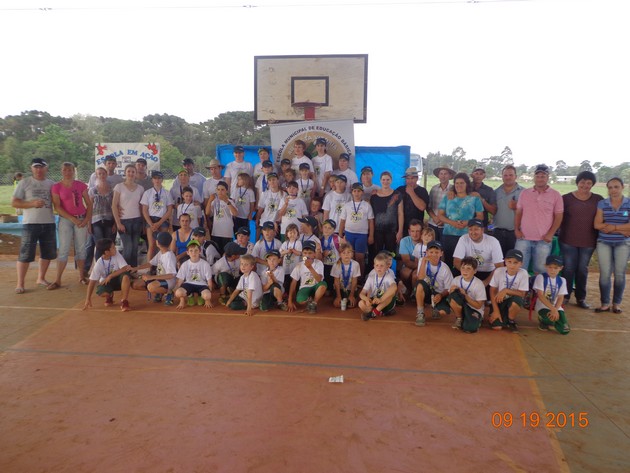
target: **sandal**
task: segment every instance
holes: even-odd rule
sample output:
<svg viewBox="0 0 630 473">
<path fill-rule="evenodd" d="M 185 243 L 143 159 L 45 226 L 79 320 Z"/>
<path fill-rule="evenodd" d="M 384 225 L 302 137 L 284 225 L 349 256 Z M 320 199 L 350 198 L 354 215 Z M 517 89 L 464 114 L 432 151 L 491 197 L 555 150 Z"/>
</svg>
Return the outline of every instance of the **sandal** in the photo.
<svg viewBox="0 0 630 473">
<path fill-rule="evenodd" d="M 86 277 L 84 277 L 80 279 L 80 284 L 84 285 L 88 285 L 89 283 L 89 279 Z"/>
<path fill-rule="evenodd" d="M 22 287 L 16 287 L 15 290 L 15 294 L 23 294 L 25 293 L 25 289 Z"/>
<path fill-rule="evenodd" d="M 607 307 L 601 307 L 595 308 L 595 312 L 598 313 L 606 312 L 610 312 L 610 308 L 609 306 Z"/>
<path fill-rule="evenodd" d="M 612 311 L 613 313 L 618 314 L 622 313 L 622 309 L 618 306 L 613 306 Z"/>
<path fill-rule="evenodd" d="M 49 284 L 46 289 L 49 290 L 55 290 L 59 288 L 59 286 L 56 282 L 52 282 L 54 283 Z"/>
</svg>

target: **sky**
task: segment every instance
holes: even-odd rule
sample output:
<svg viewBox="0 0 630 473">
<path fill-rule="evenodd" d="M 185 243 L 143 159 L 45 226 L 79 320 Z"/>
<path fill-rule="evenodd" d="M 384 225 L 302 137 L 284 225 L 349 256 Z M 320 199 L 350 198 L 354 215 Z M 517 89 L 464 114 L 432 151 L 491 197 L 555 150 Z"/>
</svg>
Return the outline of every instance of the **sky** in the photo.
<svg viewBox="0 0 630 473">
<path fill-rule="evenodd" d="M 585 160 L 613 165 L 630 160 L 626 139 L 630 123 L 630 68 L 628 61 L 630 2 L 624 0 L 429 0 L 423 1 L 327 0 L 1 0 L 0 5 L 0 42 L 3 46 L 0 79 L 0 113 L 2 117 L 35 109 L 66 117 L 81 114 L 139 120 L 152 113 L 169 113 L 195 123 L 211 119 L 224 112 L 254 110 L 254 56 L 265 55 L 368 54 L 367 124 L 355 124 L 355 144 L 363 146 L 411 146 L 412 152 L 425 156 L 430 152 L 449 153 L 460 145 L 468 158 L 480 159 L 499 154 L 508 145 L 517 164 L 555 163 L 560 159 L 573 166 Z"/>
</svg>

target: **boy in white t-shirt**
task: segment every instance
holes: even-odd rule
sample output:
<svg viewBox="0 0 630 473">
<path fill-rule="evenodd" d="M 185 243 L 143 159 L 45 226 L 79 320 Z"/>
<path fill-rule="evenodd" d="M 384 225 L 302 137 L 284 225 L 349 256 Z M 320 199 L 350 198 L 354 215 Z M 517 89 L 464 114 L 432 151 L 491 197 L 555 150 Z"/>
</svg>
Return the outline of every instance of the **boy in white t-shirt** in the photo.
<svg viewBox="0 0 630 473">
<path fill-rule="evenodd" d="M 302 199 L 308 208 L 314 194 L 315 182 L 309 177 L 310 173 L 311 175 L 309 165 L 303 162 L 299 167 L 298 172 L 298 176 L 296 176 L 296 181 L 298 188 L 298 197 Z"/>
<path fill-rule="evenodd" d="M 117 252 L 114 242 L 110 239 L 101 239 L 96 242 L 96 250 L 103 255 L 95 263 L 89 278 L 84 309 L 85 310 L 92 307 L 91 297 L 96 286 L 96 293 L 98 296 L 105 297 L 105 306 L 109 306 L 113 305 L 113 295 L 115 291 L 121 291 L 122 298 L 121 303 L 121 311 L 130 311 L 128 296 L 131 285 L 129 272 L 132 268 L 126 262 L 120 253 Z"/>
<path fill-rule="evenodd" d="M 524 305 L 524 299 L 526 294 L 529 290 L 529 276 L 528 271 L 522 268 L 523 254 L 520 250 L 512 249 L 507 251 L 504 262 L 506 266 L 497 268 L 494 273 L 490 282 L 490 299 L 492 306 L 491 312 L 489 316 L 489 322 L 492 329 L 500 330 L 504 327 L 508 327 L 511 331 L 516 332 L 518 330 L 515 320 L 518 313 Z"/>
<path fill-rule="evenodd" d="M 195 296 L 202 296 L 196 301 L 197 305 L 203 305 L 207 308 L 212 308 L 213 306 L 211 299 L 212 281 L 213 272 L 209 263 L 201 258 L 201 252 L 198 240 L 191 240 L 187 245 L 187 252 L 189 259 L 182 264 L 177 274 L 177 282 L 174 289 L 175 297 L 179 298 L 179 303 L 176 309 L 184 309 L 188 303 L 189 307 L 195 305 Z"/>
<path fill-rule="evenodd" d="M 363 274 L 365 271 L 365 257 L 369 245 L 373 244 L 374 240 L 374 214 L 371 205 L 363 200 L 363 186 L 359 183 L 354 183 L 351 187 L 351 200 L 344 205 L 342 209 L 339 230 L 339 235 L 347 241 L 354 249 L 357 260 Z"/>
<path fill-rule="evenodd" d="M 228 296 L 236 287 L 240 269 L 240 256 L 245 255 L 246 250 L 234 242 L 229 242 L 224 249 L 224 256 L 217 261 L 213 267 L 214 277 L 220 292 L 219 303 L 224 304 L 228 300 Z"/>
<path fill-rule="evenodd" d="M 270 152 L 268 148 L 262 147 L 258 149 L 259 162 L 254 166 L 253 171 L 253 175 L 254 183 L 256 183 L 263 173 L 263 168 L 265 167 L 265 163 L 268 162 L 272 164 L 270 160 Z M 273 164 L 272 167 L 273 170 Z"/>
<path fill-rule="evenodd" d="M 244 226 L 236 229 L 236 237 L 234 241 L 236 243 L 241 247 L 246 249 L 246 254 L 252 254 L 255 246 L 250 240 L 250 231 L 248 227 Z"/>
<path fill-rule="evenodd" d="M 461 259 L 461 263 L 460 267 L 461 275 L 455 278 L 449 290 L 450 294 L 448 298 L 451 309 L 455 316 L 455 321 L 452 327 L 456 329 L 460 329 L 467 333 L 476 333 L 481 325 L 483 317 L 483 311 L 486 298 L 486 293 L 484 284 L 479 278 L 475 277 L 475 273 L 478 266 L 477 260 L 470 255 Z"/>
<path fill-rule="evenodd" d="M 263 272 L 267 270 L 266 263 L 266 255 L 273 250 L 280 250 L 281 246 L 281 242 L 275 238 L 275 225 L 271 221 L 263 223 L 262 228 L 262 238 L 256 242 L 251 253 L 254 257 L 257 265 L 257 271 L 260 277 Z"/>
<path fill-rule="evenodd" d="M 263 294 L 261 281 L 258 275 L 254 270 L 255 266 L 255 261 L 252 255 L 244 255 L 240 257 L 240 270 L 242 274 L 235 289 L 226 302 L 225 305 L 232 310 L 245 310 L 245 315 L 249 316 L 253 316 L 253 309 L 258 308 Z"/>
<path fill-rule="evenodd" d="M 248 162 L 244 160 L 245 152 L 244 147 L 240 145 L 236 145 L 233 150 L 234 161 L 227 164 L 224 175 L 225 181 L 228 184 L 230 192 L 236 188 L 237 184 L 237 176 L 243 172 L 251 176 L 253 175 L 253 166 Z"/>
<path fill-rule="evenodd" d="M 291 278 L 290 275 L 293 270 L 298 263 L 302 252 L 302 243 L 299 239 L 299 231 L 298 226 L 294 224 L 287 225 L 286 234 L 286 238 L 280 247 L 280 254 L 282 258 L 282 263 L 285 273 L 285 282 L 284 287 L 286 288 L 290 287 Z"/>
<path fill-rule="evenodd" d="M 361 276 L 361 271 L 359 263 L 353 259 L 354 252 L 351 245 L 347 243 L 342 243 L 339 247 L 340 258 L 331 269 L 331 275 L 334 279 L 335 298 L 333 302 L 334 307 L 340 308 L 342 299 L 347 299 L 349 308 L 355 307 L 357 302 L 356 294 L 359 276 Z"/>
<path fill-rule="evenodd" d="M 281 190 L 279 186 L 278 175 L 274 172 L 267 174 L 267 178 L 269 187 L 260 197 L 256 214 L 256 222 L 257 232 L 256 239 L 260 238 L 261 225 L 265 222 L 270 221 L 275 223 L 277 219 L 277 215 L 280 208 L 283 203 L 283 199 L 285 195 L 284 191 Z"/>
<path fill-rule="evenodd" d="M 300 164 L 305 163 L 309 165 L 309 169 L 311 174 L 309 177 L 312 176 L 313 171 L 313 167 L 311 159 L 305 155 L 306 147 L 306 143 L 302 140 L 297 139 L 294 143 L 294 156 L 291 161 L 291 168 L 297 172 Z"/>
<path fill-rule="evenodd" d="M 256 207 L 256 200 L 254 192 L 250 187 L 250 176 L 246 173 L 240 173 L 237 177 L 237 186 L 231 192 L 231 198 L 237 209 L 237 213 L 234 217 L 234 228 L 236 229 L 249 226 L 249 220 L 252 220 Z"/>
<path fill-rule="evenodd" d="M 316 186 L 316 193 L 322 199 L 325 193 L 329 188 L 328 181 L 333 170 L 333 163 L 332 158 L 329 154 L 328 156 L 326 148 L 327 142 L 325 138 L 317 138 L 315 142 L 317 155 L 312 158 L 312 163 L 314 170 L 314 178 Z"/>
<path fill-rule="evenodd" d="M 315 258 L 315 253 L 316 247 L 314 242 L 309 241 L 305 241 L 302 246 L 302 261 L 297 264 L 291 274 L 292 279 L 288 299 L 288 311 L 295 311 L 297 307 L 296 304 L 306 304 L 307 311 L 310 313 L 317 313 L 317 302 L 325 295 L 327 286 L 324 280 L 324 267 L 322 262 Z M 297 290 L 299 280 L 299 290 Z"/>
<path fill-rule="evenodd" d="M 273 163 L 270 161 L 264 161 L 261 166 L 261 171 L 255 182 L 255 189 L 257 198 L 257 202 L 259 202 L 261 198 L 263 193 L 269 189 L 268 176 L 271 173 L 277 174 L 274 169 Z"/>
<path fill-rule="evenodd" d="M 348 188 L 353 184 L 359 181 L 357 175 L 353 170 L 349 168 L 349 162 L 350 156 L 346 153 L 341 153 L 338 159 L 338 169 L 332 172 L 335 176 L 345 176 Z"/>
<path fill-rule="evenodd" d="M 140 202 L 142 209 L 142 213 L 147 229 L 148 248 L 147 253 L 149 258 L 153 257 L 156 251 L 155 244 L 156 235 L 160 232 L 166 232 L 169 228 L 171 215 L 173 211 L 173 202 L 170 195 L 170 192 L 162 187 L 163 175 L 160 171 L 152 171 L 151 176 L 153 187 L 144 192 Z"/>
<path fill-rule="evenodd" d="M 208 224 L 211 229 L 210 233 L 214 241 L 221 247 L 232 241 L 234 234 L 234 222 L 233 217 L 236 216 L 238 211 L 233 201 L 229 198 L 228 191 L 228 184 L 222 181 L 217 184 L 216 193 L 209 197 L 206 208 L 206 214 L 208 217 Z"/>
<path fill-rule="evenodd" d="M 285 271 L 283 267 L 278 264 L 281 262 L 281 256 L 279 251 L 275 249 L 269 251 L 265 256 L 266 263 L 265 270 L 260 275 L 263 291 L 262 299 L 260 305 L 260 310 L 265 311 L 277 307 L 281 310 L 285 311 L 289 308 L 283 300 Z"/>
<path fill-rule="evenodd" d="M 568 294 L 566 279 L 562 277 L 559 274 L 563 268 L 563 259 L 559 256 L 551 255 L 546 258 L 546 272 L 538 275 L 534 281 L 533 288 L 537 293 L 537 298 L 535 309 L 538 315 L 539 325 L 539 329 L 546 332 L 550 327 L 554 327 L 559 334 L 566 335 L 571 331 L 562 305 L 564 300 L 564 295 Z"/>
<path fill-rule="evenodd" d="M 324 220 L 331 219 L 336 221 L 340 221 L 343 208 L 346 203 L 350 200 L 350 196 L 346 192 L 346 187 L 347 179 L 343 174 L 335 178 L 332 184 L 334 190 L 327 193 L 324 199 L 322 207 L 324 211 Z"/>
<path fill-rule="evenodd" d="M 360 300 L 358 304 L 362 312 L 362 320 L 367 321 L 376 317 L 386 315 L 393 315 L 395 312 L 397 285 L 394 277 L 389 267 L 387 258 L 384 254 L 380 253 L 374 257 L 373 265 L 374 270 L 366 279 L 363 289 L 360 294 Z"/>
<path fill-rule="evenodd" d="M 166 295 L 164 302 L 165 305 L 172 305 L 173 291 L 176 282 L 177 266 L 176 258 L 174 254 L 170 249 L 170 245 L 172 241 L 172 235 L 166 232 L 161 232 L 157 234 L 156 241 L 159 252 L 150 261 L 145 264 L 132 269 L 135 271 L 156 267 L 156 274 L 145 274 L 139 279 L 134 280 L 132 284 L 132 289 L 137 290 L 146 290 L 154 302 L 158 303 L 162 301 L 162 296 Z"/>
<path fill-rule="evenodd" d="M 321 242 L 319 238 L 314 234 L 314 230 L 317 226 L 317 220 L 313 217 L 307 216 L 298 220 L 301 224 L 300 233 L 300 240 L 303 246 L 307 241 L 315 243 L 315 258 L 321 261 L 323 257 L 322 253 Z"/>
<path fill-rule="evenodd" d="M 419 261 L 417 272 L 417 283 L 415 291 L 415 295 L 417 304 L 417 312 L 415 324 L 422 327 L 426 324 L 424 312 L 424 308 L 426 304 L 431 304 L 432 308 L 432 319 L 438 319 L 451 311 L 447 298 L 453 279 L 452 274 L 448 266 L 441 260 L 443 253 L 441 242 L 431 241 L 427 246 L 426 255 Z"/>
<path fill-rule="evenodd" d="M 300 218 L 302 218 L 308 215 L 308 210 L 304 201 L 298 195 L 298 185 L 296 181 L 292 181 L 287 184 L 287 194 L 282 201 L 281 206 L 276 216 L 276 220 L 280 219 L 280 229 L 281 239 L 284 240 L 284 234 L 288 225 L 292 223 L 297 224 Z"/>
</svg>

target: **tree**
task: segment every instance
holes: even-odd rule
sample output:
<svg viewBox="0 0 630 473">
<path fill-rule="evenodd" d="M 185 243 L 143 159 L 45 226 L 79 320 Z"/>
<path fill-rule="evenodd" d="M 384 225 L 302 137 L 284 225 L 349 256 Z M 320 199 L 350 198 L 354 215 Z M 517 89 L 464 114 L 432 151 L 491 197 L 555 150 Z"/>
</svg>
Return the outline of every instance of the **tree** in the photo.
<svg viewBox="0 0 630 473">
<path fill-rule="evenodd" d="M 558 160 L 556 163 L 556 175 L 566 175 L 567 173 L 567 166 L 566 162 L 562 160 Z"/>
<path fill-rule="evenodd" d="M 505 146 L 504 150 L 501 153 L 501 157 L 503 160 L 504 165 L 513 164 L 513 158 L 512 151 L 509 146 Z"/>
<path fill-rule="evenodd" d="M 115 143 L 120 143 L 131 142 L 131 143 L 144 141 L 144 130 L 141 122 L 130 120 L 122 120 L 113 118 L 115 119 L 106 119 L 103 129 L 103 141 Z"/>
<path fill-rule="evenodd" d="M 458 147 L 453 150 L 452 154 L 453 160 L 453 169 L 457 172 L 459 172 L 461 167 L 464 162 L 464 158 L 466 154 L 465 150 L 461 147 Z"/>
<path fill-rule="evenodd" d="M 579 172 L 586 171 L 591 171 L 592 173 L 593 168 L 592 168 L 589 160 L 586 160 L 582 161 L 579 168 Z"/>
<path fill-rule="evenodd" d="M 254 117 L 253 112 L 244 112 L 239 111 L 222 113 L 214 119 L 204 122 L 200 124 L 206 133 L 210 135 L 213 148 L 218 144 L 235 144 L 247 145 L 251 144 L 270 145 L 270 138 L 269 127 L 266 125 L 257 125 L 254 121 Z"/>
</svg>

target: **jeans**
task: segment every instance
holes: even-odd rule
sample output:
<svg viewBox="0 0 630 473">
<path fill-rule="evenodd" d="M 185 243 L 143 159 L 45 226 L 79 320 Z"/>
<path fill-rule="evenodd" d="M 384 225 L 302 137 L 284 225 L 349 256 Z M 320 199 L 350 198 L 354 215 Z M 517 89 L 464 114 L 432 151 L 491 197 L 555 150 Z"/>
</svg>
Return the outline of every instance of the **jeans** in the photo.
<svg viewBox="0 0 630 473">
<path fill-rule="evenodd" d="M 588 267 L 595 248 L 585 248 L 573 246 L 560 242 L 560 246 L 564 262 L 563 275 L 566 280 L 568 293 L 567 297 L 569 299 L 574 288 L 575 290 L 575 297 L 577 301 L 584 301 L 586 298 L 586 290 L 588 274 Z"/>
<path fill-rule="evenodd" d="M 125 228 L 125 232 L 121 232 L 120 236 L 123 247 L 123 257 L 127 263 L 133 267 L 138 266 L 138 254 L 139 240 L 142 229 L 142 217 L 136 217 L 138 218 L 122 219 L 121 222 Z"/>
<path fill-rule="evenodd" d="M 80 228 L 71 221 L 61 216 L 58 223 L 59 245 L 58 260 L 63 261 L 67 261 L 69 256 L 70 246 L 74 239 L 74 248 L 75 260 L 85 260 L 86 254 L 85 250 L 88 233 L 88 227 L 86 226 Z"/>
<path fill-rule="evenodd" d="M 600 273 L 599 285 L 600 289 L 600 298 L 602 306 L 607 306 L 610 302 L 611 278 L 614 271 L 613 304 L 620 305 L 622 301 L 625 284 L 625 273 L 628 260 L 630 253 L 630 241 L 611 243 L 606 243 L 599 241 L 597 243 L 597 250 Z"/>
<path fill-rule="evenodd" d="M 548 243 L 543 240 L 538 241 L 534 241 L 522 239 L 517 239 L 515 246 L 515 249 L 520 250 L 523 254 L 523 263 L 522 267 L 529 271 L 530 261 L 533 261 L 533 271 L 537 274 L 545 273 L 545 265 L 547 256 L 549 256 L 551 252 L 552 244 Z"/>
</svg>

